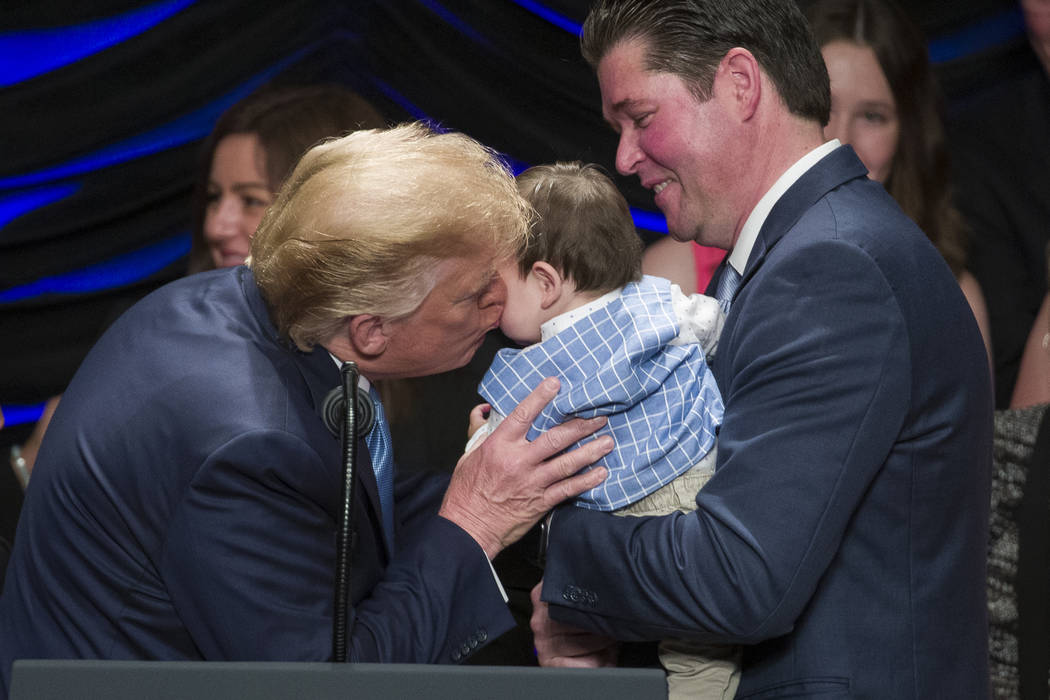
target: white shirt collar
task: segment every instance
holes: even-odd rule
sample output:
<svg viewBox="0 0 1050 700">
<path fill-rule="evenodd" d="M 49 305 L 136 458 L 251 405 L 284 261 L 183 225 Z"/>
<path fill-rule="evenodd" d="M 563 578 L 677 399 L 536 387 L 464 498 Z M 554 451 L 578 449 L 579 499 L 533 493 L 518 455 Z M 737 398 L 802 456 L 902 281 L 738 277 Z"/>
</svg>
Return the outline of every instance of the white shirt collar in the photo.
<svg viewBox="0 0 1050 700">
<path fill-rule="evenodd" d="M 616 289 L 590 302 L 554 317 L 541 325 L 541 342 L 572 326 L 576 321 L 606 306 L 620 297 L 623 289 Z"/>
<path fill-rule="evenodd" d="M 370 382 L 364 375 L 359 373 L 358 376 L 358 387 L 367 392 L 370 390 Z M 328 353 L 337 366 L 341 369 L 343 362 L 330 352 Z"/>
<path fill-rule="evenodd" d="M 841 145 L 838 139 L 833 139 L 810 151 L 784 172 L 759 201 L 748 217 L 728 258 L 728 264 L 742 275 L 760 231 L 774 205 L 798 179 L 821 159 Z"/>
</svg>

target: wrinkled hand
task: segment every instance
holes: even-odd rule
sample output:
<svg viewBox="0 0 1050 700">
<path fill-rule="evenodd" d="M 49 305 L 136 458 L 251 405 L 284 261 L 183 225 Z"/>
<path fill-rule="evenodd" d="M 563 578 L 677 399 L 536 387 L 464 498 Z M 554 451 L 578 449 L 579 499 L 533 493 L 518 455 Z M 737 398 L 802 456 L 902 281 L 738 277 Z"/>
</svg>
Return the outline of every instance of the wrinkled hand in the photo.
<svg viewBox="0 0 1050 700">
<path fill-rule="evenodd" d="M 488 418 L 491 408 L 490 404 L 486 403 L 482 403 L 474 407 L 470 412 L 468 422 L 468 428 L 467 437 L 470 438 L 484 425 Z"/>
<path fill-rule="evenodd" d="M 615 666 L 619 648 L 618 642 L 598 634 L 590 633 L 551 619 L 549 615 L 549 605 L 540 599 L 543 582 L 542 581 L 531 590 L 531 597 L 533 612 L 530 623 L 540 666 L 551 667 L 592 668 Z"/>
<path fill-rule="evenodd" d="M 480 446 L 462 457 L 456 467 L 438 514 L 458 525 L 474 538 L 491 560 L 504 548 L 521 537 L 547 512 L 561 502 L 599 485 L 608 475 L 603 466 L 578 475 L 580 469 L 597 461 L 613 448 L 612 437 L 603 436 L 562 455 L 562 450 L 600 429 L 606 422 L 605 418 L 573 419 L 548 431 L 530 443 L 525 437 L 532 422 L 546 404 L 556 396 L 560 385 L 557 379 L 547 378 L 515 408 Z"/>
</svg>

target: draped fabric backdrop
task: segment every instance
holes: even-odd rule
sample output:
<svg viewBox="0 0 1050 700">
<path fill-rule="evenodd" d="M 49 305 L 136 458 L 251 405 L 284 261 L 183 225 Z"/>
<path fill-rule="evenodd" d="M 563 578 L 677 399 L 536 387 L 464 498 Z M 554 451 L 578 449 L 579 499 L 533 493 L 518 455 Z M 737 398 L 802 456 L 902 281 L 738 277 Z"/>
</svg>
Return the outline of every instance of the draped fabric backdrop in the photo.
<svg viewBox="0 0 1050 700">
<path fill-rule="evenodd" d="M 189 242 L 190 195 L 201 141 L 223 109 L 268 80 L 290 84 L 321 81 L 344 83 L 370 99 L 391 122 L 425 118 L 438 127 L 464 131 L 506 155 L 513 168 L 557 160 L 594 161 L 614 172 L 615 137 L 602 121 L 596 80 L 579 55 L 577 35 L 590 0 L 286 0 L 269 4 L 244 0 L 93 0 L 77 3 L 49 0 L 12 0 L 0 12 L 0 400 L 9 425 L 0 432 L 0 456 L 6 459 L 8 445 L 24 440 L 45 398 L 61 392 L 101 330 L 123 309 L 154 288 L 183 274 Z M 907 5 L 930 39 L 930 50 L 952 107 L 961 105 L 1009 70 L 1024 40 L 1019 9 L 1007 0 L 962 0 L 950 4 L 925 0 Z M 634 179 L 617 178 L 634 211 L 640 235 L 648 242 L 666 231 L 662 218 Z M 17 487 L 5 464 L 0 473 L 0 535 L 11 536 L 19 502 Z"/>
</svg>

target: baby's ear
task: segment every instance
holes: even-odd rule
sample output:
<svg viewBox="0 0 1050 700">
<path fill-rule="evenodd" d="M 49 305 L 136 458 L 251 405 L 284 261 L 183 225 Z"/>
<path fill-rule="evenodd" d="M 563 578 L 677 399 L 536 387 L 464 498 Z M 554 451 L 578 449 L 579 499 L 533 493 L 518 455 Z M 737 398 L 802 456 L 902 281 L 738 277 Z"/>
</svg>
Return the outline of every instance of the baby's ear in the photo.
<svg viewBox="0 0 1050 700">
<path fill-rule="evenodd" d="M 533 264 L 530 274 L 534 283 L 538 284 L 541 294 L 541 305 L 543 309 L 547 309 L 558 301 L 566 290 L 566 282 L 558 270 L 548 263 L 543 261 L 538 261 Z"/>
</svg>

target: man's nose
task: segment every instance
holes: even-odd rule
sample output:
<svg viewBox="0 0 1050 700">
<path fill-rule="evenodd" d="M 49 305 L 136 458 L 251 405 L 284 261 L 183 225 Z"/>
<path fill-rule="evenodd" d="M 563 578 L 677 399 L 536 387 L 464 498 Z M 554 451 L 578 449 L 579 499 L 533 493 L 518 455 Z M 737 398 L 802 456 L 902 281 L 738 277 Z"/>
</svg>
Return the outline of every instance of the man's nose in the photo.
<svg viewBox="0 0 1050 700">
<path fill-rule="evenodd" d="M 643 154 L 638 146 L 636 137 L 630 131 L 624 131 L 620 136 L 617 148 L 615 165 L 618 172 L 623 175 L 630 175 L 635 174 L 638 164 L 643 158 Z"/>
</svg>

